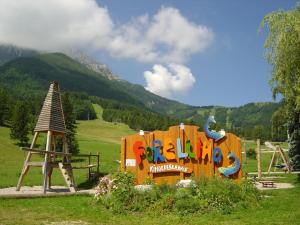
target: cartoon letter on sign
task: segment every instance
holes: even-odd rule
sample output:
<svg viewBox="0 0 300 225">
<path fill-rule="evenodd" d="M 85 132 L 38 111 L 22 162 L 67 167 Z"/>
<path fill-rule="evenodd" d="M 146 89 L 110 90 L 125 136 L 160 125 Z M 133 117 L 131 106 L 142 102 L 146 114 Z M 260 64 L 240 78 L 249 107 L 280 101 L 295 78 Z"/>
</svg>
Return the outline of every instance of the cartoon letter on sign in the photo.
<svg viewBox="0 0 300 225">
<path fill-rule="evenodd" d="M 213 151 L 212 155 L 214 163 L 218 164 L 219 163 L 221 162 L 222 156 L 222 152 L 220 148 L 218 147 L 217 147 L 213 149 Z"/>
<path fill-rule="evenodd" d="M 163 157 L 160 152 L 160 151 L 162 147 L 161 142 L 160 140 L 154 140 L 152 143 L 152 148 L 154 151 L 154 162 L 157 162 L 158 160 L 158 158 L 161 162 L 165 161 L 164 155 Z"/>
<path fill-rule="evenodd" d="M 195 157 L 195 152 L 194 154 L 191 150 L 191 147 L 190 140 L 187 140 L 186 143 L 185 147 L 186 145 L 186 152 L 187 152 L 189 157 L 194 159 Z"/>
<path fill-rule="evenodd" d="M 166 138 L 164 142 L 163 150 L 163 154 L 166 158 L 168 160 L 172 160 L 176 159 L 174 150 L 175 148 L 172 142 L 171 138 Z"/>
<path fill-rule="evenodd" d="M 209 117 L 204 127 L 204 130 L 207 136 L 210 138 L 215 139 L 213 140 L 218 141 L 224 138 L 226 133 L 225 132 L 224 130 L 218 131 L 218 132 L 214 130 L 211 130 L 211 124 L 216 124 L 216 122 L 214 118 L 214 116 L 209 116 Z"/>
<path fill-rule="evenodd" d="M 201 140 L 201 138 L 198 138 L 197 144 L 196 155 L 196 159 L 200 159 L 201 157 L 202 150 L 203 144 Z"/>
<path fill-rule="evenodd" d="M 142 141 L 136 141 L 133 146 L 133 150 L 136 158 L 136 161 L 138 165 L 141 164 L 142 160 L 141 158 L 144 153 L 144 149 L 143 145 L 142 147 L 143 143 Z"/>
<path fill-rule="evenodd" d="M 182 151 L 181 142 L 180 138 L 177 138 L 177 152 L 178 158 L 187 158 L 188 157 L 188 153 L 183 153 Z"/>
<path fill-rule="evenodd" d="M 210 163 L 211 161 L 212 149 L 212 145 L 208 142 L 206 140 L 203 144 L 202 153 L 202 157 L 203 161 L 206 157 L 207 154 L 207 157 Z"/>
<path fill-rule="evenodd" d="M 148 162 L 152 162 L 154 157 L 154 155 L 153 151 L 151 147 L 147 147 L 145 152 L 146 158 L 148 161 Z"/>
<path fill-rule="evenodd" d="M 233 158 L 234 160 L 234 166 L 224 167 L 222 167 L 218 168 L 219 172 L 225 176 L 228 177 L 233 174 L 237 173 L 240 167 L 240 163 L 238 159 L 234 154 L 234 153 L 230 151 L 227 158 L 230 159 L 228 158 Z"/>
</svg>

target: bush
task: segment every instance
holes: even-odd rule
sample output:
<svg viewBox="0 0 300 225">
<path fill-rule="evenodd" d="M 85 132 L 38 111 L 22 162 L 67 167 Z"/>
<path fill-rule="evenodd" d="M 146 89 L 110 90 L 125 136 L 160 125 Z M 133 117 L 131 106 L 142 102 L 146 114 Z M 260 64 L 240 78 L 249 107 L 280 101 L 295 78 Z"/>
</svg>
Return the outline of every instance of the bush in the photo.
<svg viewBox="0 0 300 225">
<path fill-rule="evenodd" d="M 248 148 L 250 149 L 246 151 L 246 157 L 250 159 L 256 159 L 256 154 L 257 156 L 256 150 L 252 148 Z"/>
<path fill-rule="evenodd" d="M 176 188 L 175 186 L 165 185 L 153 185 L 152 189 L 143 191 L 139 191 L 134 188 L 134 176 L 129 173 L 119 173 L 113 176 L 113 184 L 116 188 L 111 188 L 111 191 L 98 197 L 99 202 L 105 207 L 115 213 L 138 212 L 150 211 L 154 213 L 172 213 L 182 215 L 207 212 L 214 211 L 218 211 L 224 214 L 229 214 L 237 208 L 248 208 L 252 206 L 257 206 L 260 199 L 260 193 L 250 182 L 244 181 L 238 184 L 231 180 L 218 178 L 210 179 L 203 179 L 187 188 Z"/>
</svg>

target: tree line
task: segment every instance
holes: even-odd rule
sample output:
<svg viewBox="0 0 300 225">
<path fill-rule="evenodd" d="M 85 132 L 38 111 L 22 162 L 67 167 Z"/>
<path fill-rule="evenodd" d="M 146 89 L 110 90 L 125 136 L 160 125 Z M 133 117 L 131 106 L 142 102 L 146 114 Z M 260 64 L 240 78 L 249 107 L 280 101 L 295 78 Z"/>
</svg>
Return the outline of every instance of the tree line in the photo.
<svg viewBox="0 0 300 225">
<path fill-rule="evenodd" d="M 97 118 L 96 113 L 92 104 L 98 104 L 103 108 L 103 112 L 102 116 L 105 121 L 110 122 L 121 122 L 127 124 L 131 129 L 151 131 L 154 130 L 167 130 L 170 126 L 179 124 L 182 122 L 186 124 L 195 125 L 199 126 L 201 130 L 210 114 L 208 110 L 201 115 L 194 116 L 193 119 L 181 119 L 160 114 L 145 108 L 119 102 L 119 101 L 105 99 L 94 96 L 90 96 L 85 93 L 76 92 L 62 93 L 62 98 L 68 134 L 69 146 L 72 147 L 74 154 L 79 149 L 75 139 L 76 127 L 76 120 L 93 120 Z M 6 126 L 11 127 L 11 137 L 19 141 L 20 146 L 28 144 L 28 134 L 33 131 L 46 93 L 32 93 L 27 96 L 18 96 L 11 94 L 4 88 L 0 86 L 0 126 Z M 222 128 L 239 136 L 248 139 L 255 139 L 279 141 L 285 141 L 287 137 L 285 125 L 285 121 L 281 116 L 280 111 L 273 114 L 272 121 L 272 126 L 261 125 L 259 124 L 254 126 L 248 125 L 243 120 L 240 114 L 233 115 L 235 120 L 231 119 L 233 123 L 229 125 L 226 116 L 226 108 L 220 108 L 215 110 L 215 117 L 217 121 L 217 130 Z"/>
<path fill-rule="evenodd" d="M 10 127 L 10 135 L 11 139 L 16 140 L 19 146 L 28 146 L 29 137 L 30 132 L 32 135 L 43 103 L 43 98 L 37 97 L 33 95 L 28 98 L 19 98 L 10 94 L 4 87 L 0 87 L 0 126 Z M 76 118 L 87 118 L 87 116 L 93 119 L 96 118 L 96 114 L 90 103 L 90 105 L 86 102 L 82 100 L 78 100 L 73 96 L 68 93 L 64 93 L 62 96 L 62 105 L 64 113 L 65 122 L 66 128 L 66 137 L 69 148 L 72 153 L 79 153 L 79 148 L 78 143 L 75 137 L 76 131 Z M 57 144 L 59 150 L 62 140 L 57 139 Z M 80 105 L 80 107 L 76 109 L 75 107 Z M 81 108 L 85 107 L 85 109 Z"/>
</svg>

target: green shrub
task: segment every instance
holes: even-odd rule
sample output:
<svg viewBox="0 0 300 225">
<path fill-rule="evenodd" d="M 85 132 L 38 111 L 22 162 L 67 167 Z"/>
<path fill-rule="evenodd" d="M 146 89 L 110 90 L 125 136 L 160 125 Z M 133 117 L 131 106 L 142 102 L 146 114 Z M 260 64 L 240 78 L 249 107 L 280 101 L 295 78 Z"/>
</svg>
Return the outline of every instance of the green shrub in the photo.
<svg viewBox="0 0 300 225">
<path fill-rule="evenodd" d="M 256 150 L 252 148 L 249 148 L 246 152 L 246 157 L 250 159 L 256 159 L 256 154 L 257 156 Z"/>
<path fill-rule="evenodd" d="M 152 213 L 172 213 L 182 215 L 207 212 L 214 211 L 218 211 L 224 214 L 229 214 L 237 208 L 249 208 L 258 204 L 260 199 L 260 193 L 251 182 L 243 181 L 238 184 L 231 180 L 218 178 L 210 179 L 202 179 L 187 188 L 177 188 L 173 186 L 165 184 L 161 185 L 153 185 L 152 189 L 143 191 L 139 191 L 134 188 L 134 176 L 129 173 L 119 173 L 114 176 L 114 184 L 116 188 L 112 189 L 110 193 L 100 197 L 99 202 L 107 208 L 111 210 L 115 213 L 138 212 L 143 212 L 148 211 Z"/>
</svg>

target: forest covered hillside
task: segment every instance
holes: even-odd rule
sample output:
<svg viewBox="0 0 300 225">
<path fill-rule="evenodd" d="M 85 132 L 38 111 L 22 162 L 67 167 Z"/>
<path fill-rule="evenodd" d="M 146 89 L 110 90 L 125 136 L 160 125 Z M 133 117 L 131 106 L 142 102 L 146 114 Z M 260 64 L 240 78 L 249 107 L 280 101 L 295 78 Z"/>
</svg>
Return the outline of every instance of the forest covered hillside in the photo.
<svg viewBox="0 0 300 225">
<path fill-rule="evenodd" d="M 33 115 L 37 115 L 41 106 L 44 97 L 48 89 L 49 83 L 54 80 L 58 81 L 62 91 L 71 93 L 71 97 L 75 107 L 76 115 L 77 119 L 85 120 L 96 118 L 92 103 L 100 104 L 104 109 L 103 118 L 108 121 L 119 121 L 128 124 L 131 128 L 148 130 L 165 129 L 169 126 L 181 122 L 203 126 L 206 120 L 209 115 L 215 115 L 219 127 L 225 128 L 247 138 L 254 138 L 256 132 L 260 132 L 266 135 L 266 139 L 271 138 L 271 119 L 272 115 L 279 107 L 279 103 L 250 103 L 240 107 L 204 106 L 205 107 L 192 106 L 158 96 L 148 91 L 141 85 L 133 84 L 123 80 L 110 78 L 98 71 L 93 70 L 80 62 L 62 53 L 50 53 L 38 54 L 33 51 L 24 56 L 25 53 L 15 54 L 13 58 L 9 53 L 6 60 L 3 52 L 1 61 L 6 61 L 0 68 L 0 86 L 10 97 L 14 101 L 22 99 L 28 101 Z"/>
</svg>

